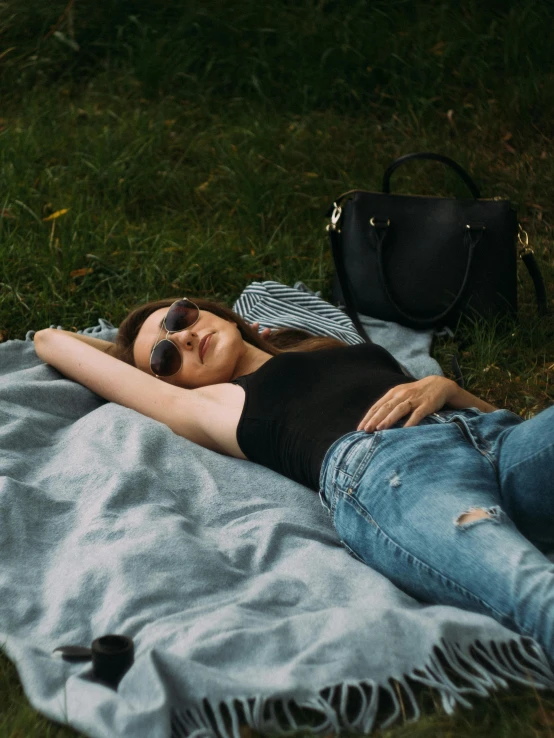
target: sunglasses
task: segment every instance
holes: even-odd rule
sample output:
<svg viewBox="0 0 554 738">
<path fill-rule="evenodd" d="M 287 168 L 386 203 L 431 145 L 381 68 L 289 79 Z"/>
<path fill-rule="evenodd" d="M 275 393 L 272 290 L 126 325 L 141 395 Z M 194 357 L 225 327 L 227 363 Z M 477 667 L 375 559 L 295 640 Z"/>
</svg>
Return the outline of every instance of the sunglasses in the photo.
<svg viewBox="0 0 554 738">
<path fill-rule="evenodd" d="M 193 326 L 200 318 L 198 306 L 186 298 L 174 302 L 169 308 L 162 322 L 159 334 L 150 356 L 150 367 L 155 377 L 168 377 L 177 373 L 182 365 L 182 356 L 178 347 L 168 338 L 169 334 L 180 332 Z M 158 340 L 163 330 L 166 330 L 166 338 Z"/>
</svg>

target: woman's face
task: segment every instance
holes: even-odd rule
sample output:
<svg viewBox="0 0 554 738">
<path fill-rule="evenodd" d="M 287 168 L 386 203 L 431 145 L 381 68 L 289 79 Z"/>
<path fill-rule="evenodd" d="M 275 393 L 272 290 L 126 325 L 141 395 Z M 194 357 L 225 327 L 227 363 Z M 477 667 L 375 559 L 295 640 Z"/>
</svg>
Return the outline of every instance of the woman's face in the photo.
<svg viewBox="0 0 554 738">
<path fill-rule="evenodd" d="M 162 379 L 169 383 L 189 389 L 227 382 L 234 378 L 240 360 L 246 352 L 246 345 L 236 324 L 223 319 L 207 311 L 200 310 L 198 320 L 192 327 L 180 332 L 171 334 L 167 337 L 177 346 L 182 358 L 182 366 L 175 375 Z M 150 355 L 156 342 L 166 337 L 166 331 L 161 329 L 161 323 L 169 308 L 163 308 L 151 314 L 144 322 L 137 336 L 134 346 L 134 355 L 136 366 L 143 371 L 152 374 L 150 366 Z M 200 343 L 205 336 L 209 336 L 202 358 L 199 351 Z"/>
</svg>

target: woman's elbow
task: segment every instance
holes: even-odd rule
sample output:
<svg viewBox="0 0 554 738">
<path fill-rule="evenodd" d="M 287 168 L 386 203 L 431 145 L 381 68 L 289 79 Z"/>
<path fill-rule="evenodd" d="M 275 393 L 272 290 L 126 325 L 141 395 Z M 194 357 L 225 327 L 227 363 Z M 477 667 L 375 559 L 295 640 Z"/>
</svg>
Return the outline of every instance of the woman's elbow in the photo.
<svg viewBox="0 0 554 738">
<path fill-rule="evenodd" d="M 49 335 L 55 329 L 49 328 L 45 328 L 47 329 L 42 329 L 35 332 L 33 338 L 34 342 L 40 341 L 41 340 Z"/>
<path fill-rule="evenodd" d="M 55 329 L 47 328 L 35 332 L 33 339 L 36 353 L 40 358 L 44 358 L 42 354 L 51 336 L 55 331 Z"/>
</svg>

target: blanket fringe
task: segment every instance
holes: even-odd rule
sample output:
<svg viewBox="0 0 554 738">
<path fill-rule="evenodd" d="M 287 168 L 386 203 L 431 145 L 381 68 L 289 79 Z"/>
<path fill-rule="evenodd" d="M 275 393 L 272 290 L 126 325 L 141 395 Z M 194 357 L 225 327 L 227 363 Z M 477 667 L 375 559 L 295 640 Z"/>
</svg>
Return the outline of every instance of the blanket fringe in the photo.
<svg viewBox="0 0 554 738">
<path fill-rule="evenodd" d="M 307 699 L 294 699 L 289 696 L 243 698 L 215 703 L 206 698 L 202 704 L 173 711 L 171 738 L 244 738 L 241 725 L 262 733 L 284 734 L 304 730 L 319 734 L 338 733 L 344 730 L 368 734 L 376 727 L 386 730 L 402 716 L 404 722 L 416 722 L 422 714 L 410 680 L 439 691 L 443 708 L 448 715 L 453 714 L 457 705 L 472 708 L 467 695 L 487 696 L 492 690 L 509 688 L 509 681 L 541 689 L 554 689 L 554 675 L 542 650 L 531 638 L 522 637 L 506 642 L 475 642 L 464 649 L 457 643 L 442 641 L 435 648 L 424 668 L 414 670 L 409 674 L 392 678 L 384 685 L 371 680 L 346 682 L 326 688 L 317 695 Z M 391 704 L 388 716 L 376 725 L 379 707 L 383 708 L 383 699 L 386 694 Z"/>
</svg>

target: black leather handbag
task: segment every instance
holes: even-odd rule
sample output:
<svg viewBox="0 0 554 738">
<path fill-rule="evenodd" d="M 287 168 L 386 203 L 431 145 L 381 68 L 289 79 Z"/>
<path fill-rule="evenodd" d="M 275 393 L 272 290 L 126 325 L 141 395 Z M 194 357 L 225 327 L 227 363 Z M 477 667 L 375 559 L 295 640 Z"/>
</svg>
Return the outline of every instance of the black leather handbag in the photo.
<svg viewBox="0 0 554 738">
<path fill-rule="evenodd" d="M 449 327 L 455 329 L 461 314 L 472 314 L 490 318 L 516 314 L 517 309 L 517 264 L 516 241 L 520 244 L 519 255 L 524 261 L 534 282 L 539 313 L 546 314 L 546 294 L 543 281 L 525 231 L 518 225 L 516 212 L 509 200 L 499 198 L 483 199 L 476 185 L 466 171 L 451 158 L 433 153 L 417 153 L 403 156 L 392 163 L 384 174 L 382 193 L 357 190 L 349 191 L 337 198 L 329 212 L 332 221 L 327 225 L 336 271 L 333 287 L 333 301 L 344 307 L 362 337 L 370 341 L 358 318 L 358 313 L 418 329 Z M 390 177 L 399 166 L 412 159 L 432 159 L 450 166 L 466 184 L 473 197 L 466 199 L 390 194 Z"/>
</svg>

